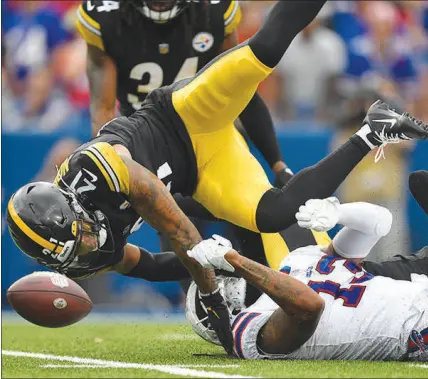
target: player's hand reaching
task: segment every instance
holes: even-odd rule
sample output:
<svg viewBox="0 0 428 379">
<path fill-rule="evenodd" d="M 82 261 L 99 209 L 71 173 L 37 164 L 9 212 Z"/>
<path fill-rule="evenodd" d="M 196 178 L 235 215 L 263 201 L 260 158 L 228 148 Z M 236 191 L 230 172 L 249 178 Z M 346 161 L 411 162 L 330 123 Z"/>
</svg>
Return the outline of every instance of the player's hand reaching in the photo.
<svg viewBox="0 0 428 379">
<path fill-rule="evenodd" d="M 223 270 L 230 272 L 234 272 L 235 270 L 233 266 L 225 259 L 225 254 L 232 250 L 232 245 L 230 241 L 222 237 L 217 235 L 213 235 L 213 237 L 209 239 L 202 241 L 196 245 L 189 251 L 187 253 L 189 257 L 193 258 L 200 264 L 205 268 L 211 268 Z"/>
<path fill-rule="evenodd" d="M 188 256 L 194 259 L 205 268 L 212 268 L 224 270 L 230 272 L 235 272 L 234 267 L 225 260 L 225 254 L 232 250 L 232 245 L 230 241 L 218 235 L 214 235 L 209 239 L 200 242 L 187 252 Z M 202 300 L 207 310 L 208 316 L 208 320 L 211 326 L 215 331 L 220 341 L 228 354 L 232 354 L 233 344 L 233 337 L 231 329 L 229 311 L 225 302 L 218 289 L 211 294 L 201 294 Z"/>
<path fill-rule="evenodd" d="M 339 222 L 340 208 L 340 203 L 338 199 L 334 197 L 332 197 L 325 199 L 312 199 L 307 201 L 304 205 L 300 206 L 299 210 L 296 214 L 296 218 L 300 227 L 314 230 L 320 232 L 325 232 L 333 228 Z"/>
</svg>

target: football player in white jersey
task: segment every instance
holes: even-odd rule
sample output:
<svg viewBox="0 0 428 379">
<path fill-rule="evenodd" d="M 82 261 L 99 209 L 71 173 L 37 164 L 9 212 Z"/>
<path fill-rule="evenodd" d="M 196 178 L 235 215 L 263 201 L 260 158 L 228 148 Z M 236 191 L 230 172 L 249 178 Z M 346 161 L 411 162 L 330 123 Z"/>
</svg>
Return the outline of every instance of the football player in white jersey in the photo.
<svg viewBox="0 0 428 379">
<path fill-rule="evenodd" d="M 260 289 L 265 293 L 252 305 L 231 318 L 234 340 L 234 355 L 244 359 L 282 359 L 411 360 L 428 361 L 428 278 L 422 275 L 411 281 L 402 281 L 380 276 L 375 277 L 363 269 L 360 264 L 380 238 L 389 232 L 392 220 L 391 213 L 385 208 L 367 203 L 340 204 L 336 197 L 322 200 L 310 200 L 300 207 L 296 217 L 301 227 L 322 231 L 329 230 L 337 224 L 345 226 L 337 234 L 329 246 L 306 246 L 293 251 L 284 260 L 279 271 L 269 269 L 238 254 L 227 241 L 217 236 L 196 245 L 188 254 L 204 266 L 229 271 L 241 276 L 240 287 L 232 296 L 236 298 L 243 290 L 244 280 Z M 200 309 L 196 309 L 197 297 L 188 299 L 187 314 L 195 331 L 206 339 L 215 342 L 215 334 L 201 333 L 207 326 Z M 224 294 L 230 303 L 230 290 Z M 189 291 L 190 297 L 197 291 Z"/>
</svg>

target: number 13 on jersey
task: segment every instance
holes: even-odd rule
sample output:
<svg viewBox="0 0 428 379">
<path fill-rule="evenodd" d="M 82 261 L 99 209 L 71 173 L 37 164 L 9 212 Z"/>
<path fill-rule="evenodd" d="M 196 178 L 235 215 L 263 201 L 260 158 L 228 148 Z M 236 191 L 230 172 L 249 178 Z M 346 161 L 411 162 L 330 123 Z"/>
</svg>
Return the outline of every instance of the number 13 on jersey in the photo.
<svg viewBox="0 0 428 379">
<path fill-rule="evenodd" d="M 336 264 L 342 264 L 344 268 L 351 272 L 353 274 L 362 273 L 361 277 L 356 277 L 351 281 L 352 285 L 347 288 L 340 287 L 340 284 L 329 280 L 323 281 L 309 281 L 308 286 L 318 293 L 325 293 L 330 295 L 337 299 L 343 299 L 343 306 L 348 307 L 352 307 L 354 308 L 358 306 L 366 289 L 365 285 L 353 285 L 359 283 L 360 284 L 373 278 L 372 274 L 366 272 L 360 267 L 353 263 L 352 261 L 329 256 L 326 256 L 321 258 L 316 267 L 316 271 L 322 275 L 329 275 L 334 271 Z"/>
</svg>

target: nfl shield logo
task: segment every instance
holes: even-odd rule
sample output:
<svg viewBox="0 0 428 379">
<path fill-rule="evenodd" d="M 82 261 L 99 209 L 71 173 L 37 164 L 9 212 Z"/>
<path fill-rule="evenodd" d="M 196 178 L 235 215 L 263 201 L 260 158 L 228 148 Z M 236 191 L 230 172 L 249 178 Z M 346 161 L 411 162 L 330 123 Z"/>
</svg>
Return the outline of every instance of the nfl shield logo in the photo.
<svg viewBox="0 0 428 379">
<path fill-rule="evenodd" d="M 169 53 L 169 44 L 167 43 L 161 43 L 163 44 L 159 44 L 159 50 L 160 54 L 165 54 Z"/>
</svg>

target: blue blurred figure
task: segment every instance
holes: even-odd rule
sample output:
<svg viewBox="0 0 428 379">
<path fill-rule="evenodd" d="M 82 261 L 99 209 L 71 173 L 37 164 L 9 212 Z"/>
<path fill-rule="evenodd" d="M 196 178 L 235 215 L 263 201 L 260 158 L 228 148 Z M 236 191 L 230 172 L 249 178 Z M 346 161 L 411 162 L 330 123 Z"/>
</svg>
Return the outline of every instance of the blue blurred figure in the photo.
<svg viewBox="0 0 428 379">
<path fill-rule="evenodd" d="M 67 31 L 62 27 L 60 15 L 49 6 L 49 2 L 41 1 L 25 1 L 7 0 L 1 2 L 2 10 L 2 38 L 4 49 L 4 66 L 2 72 L 2 79 L 3 94 L 2 98 L 4 130 L 40 129 L 48 131 L 56 128 L 71 113 L 62 90 L 55 85 L 55 78 L 52 68 L 56 48 L 71 37 Z"/>
<path fill-rule="evenodd" d="M 405 24 L 399 22 L 398 12 L 392 3 L 382 1 L 364 2 L 340 2 L 333 18 L 333 27 L 342 37 L 347 45 L 349 62 L 346 72 L 346 79 L 343 84 L 345 92 L 352 92 L 362 81 L 373 90 L 380 90 L 386 94 L 395 97 L 401 95 L 407 103 L 412 102 L 418 95 L 418 86 L 419 72 L 417 62 L 417 56 L 412 43 L 412 39 Z"/>
</svg>

